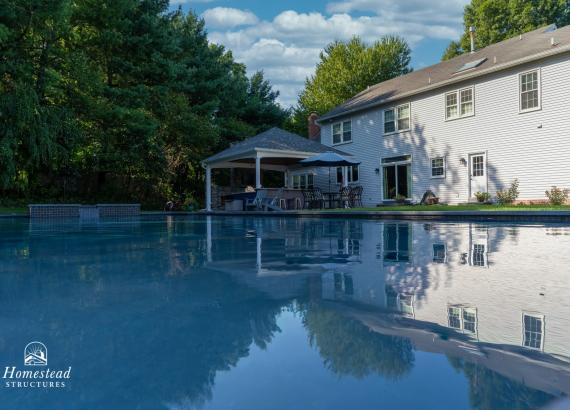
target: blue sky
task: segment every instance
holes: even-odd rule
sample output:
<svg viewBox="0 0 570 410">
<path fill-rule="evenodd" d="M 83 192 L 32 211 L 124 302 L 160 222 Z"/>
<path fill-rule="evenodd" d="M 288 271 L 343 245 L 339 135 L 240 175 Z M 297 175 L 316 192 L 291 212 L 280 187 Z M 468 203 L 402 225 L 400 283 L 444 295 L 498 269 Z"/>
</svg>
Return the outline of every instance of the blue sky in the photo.
<svg viewBox="0 0 570 410">
<path fill-rule="evenodd" d="M 258 70 L 264 70 L 266 76 L 281 94 L 280 101 L 285 106 L 294 105 L 306 77 L 312 75 L 320 51 L 328 43 L 335 40 L 346 40 L 355 35 L 360 35 L 367 43 L 387 34 L 396 34 L 406 38 L 412 49 L 412 66 L 417 69 L 437 63 L 450 40 L 458 38 L 462 30 L 462 12 L 468 0 L 439 0 L 435 2 L 424 0 L 285 0 L 171 0 L 171 7 L 181 6 L 185 11 L 192 10 L 205 19 L 210 41 L 222 44 L 232 50 L 237 61 L 245 63 L 250 74 Z"/>
</svg>

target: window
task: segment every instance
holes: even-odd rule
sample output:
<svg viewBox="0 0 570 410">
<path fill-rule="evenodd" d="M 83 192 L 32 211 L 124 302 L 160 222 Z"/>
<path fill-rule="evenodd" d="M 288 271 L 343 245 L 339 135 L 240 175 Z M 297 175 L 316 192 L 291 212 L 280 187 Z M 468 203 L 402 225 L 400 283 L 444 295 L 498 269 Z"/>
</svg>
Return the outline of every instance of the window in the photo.
<svg viewBox="0 0 570 410">
<path fill-rule="evenodd" d="M 472 247 L 472 266 L 477 266 L 484 267 L 487 265 L 486 262 L 486 249 L 485 244 L 473 244 Z"/>
<path fill-rule="evenodd" d="M 467 307 L 463 305 L 452 305 L 448 307 L 448 327 L 459 330 L 464 333 L 477 334 L 477 312 L 476 308 L 471 307 Z"/>
<path fill-rule="evenodd" d="M 412 242 L 412 229 L 410 224 L 393 224 L 385 224 L 383 228 L 383 258 L 384 262 L 408 262 L 411 260 Z"/>
<path fill-rule="evenodd" d="M 538 70 L 520 74 L 520 112 L 535 110 L 540 108 L 539 76 Z"/>
<path fill-rule="evenodd" d="M 384 113 L 384 132 L 385 134 L 390 133 L 392 133 L 396 131 L 395 120 L 394 111 L 395 110 L 391 109 L 389 110 L 385 110 Z"/>
<path fill-rule="evenodd" d="M 433 247 L 433 262 L 436 263 L 442 264 L 446 262 L 446 248 L 445 244 L 434 244 Z"/>
<path fill-rule="evenodd" d="M 333 144 L 338 144 L 350 142 L 352 141 L 351 121 L 346 121 L 333 124 L 332 128 L 333 140 Z"/>
<path fill-rule="evenodd" d="M 411 122 L 410 117 L 410 102 L 393 108 L 387 109 L 384 112 L 384 133 L 387 134 L 396 132 L 409 130 Z"/>
<path fill-rule="evenodd" d="M 293 188 L 296 189 L 312 189 L 314 186 L 314 175 L 310 173 L 306 173 L 304 174 L 299 174 L 293 175 Z"/>
<path fill-rule="evenodd" d="M 455 91 L 454 93 L 446 94 L 446 119 L 456 118 L 458 113 L 457 94 Z"/>
<path fill-rule="evenodd" d="M 445 99 L 446 109 L 445 114 L 447 120 L 455 119 L 474 115 L 474 92 L 473 87 L 471 87 L 450 92 L 445 94 Z"/>
<path fill-rule="evenodd" d="M 527 314 L 523 314 L 523 346 L 534 349 L 542 350 L 543 346 L 544 332 L 544 316 L 533 315 Z"/>
<path fill-rule="evenodd" d="M 348 181 L 349 183 L 358 182 L 359 178 L 359 166 L 357 165 L 352 165 L 354 166 L 347 167 L 348 177 Z M 337 183 L 339 184 L 343 184 L 343 179 L 342 168 L 344 167 L 337 167 L 336 176 L 337 174 Z"/>
<path fill-rule="evenodd" d="M 445 157 L 436 157 L 431 159 L 431 177 L 434 178 L 445 178 Z"/>
<path fill-rule="evenodd" d="M 472 308 L 464 308 L 462 314 L 463 312 L 463 327 L 464 331 L 471 333 L 476 333 L 476 325 L 477 319 L 476 314 L 476 310 Z"/>
<path fill-rule="evenodd" d="M 473 89 L 469 88 L 470 89 L 465 89 L 460 91 L 461 108 L 460 111 L 462 117 L 465 116 L 472 115 L 473 113 Z"/>
<path fill-rule="evenodd" d="M 485 170 L 484 161 L 484 155 L 480 155 L 472 157 L 472 168 L 473 166 L 472 172 L 472 176 L 478 177 L 479 176 L 484 176 L 484 168 Z"/>
<path fill-rule="evenodd" d="M 449 327 L 456 329 L 461 329 L 461 309 L 456 307 L 448 307 L 448 321 Z"/>
</svg>

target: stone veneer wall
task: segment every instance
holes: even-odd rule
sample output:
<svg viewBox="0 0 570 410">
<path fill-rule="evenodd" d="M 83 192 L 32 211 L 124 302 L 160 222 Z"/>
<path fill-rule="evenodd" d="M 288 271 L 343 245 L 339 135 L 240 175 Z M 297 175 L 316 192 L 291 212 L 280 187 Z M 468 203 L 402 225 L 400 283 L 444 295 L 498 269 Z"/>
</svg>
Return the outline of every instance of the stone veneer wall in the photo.
<svg viewBox="0 0 570 410">
<path fill-rule="evenodd" d="M 140 215 L 140 204 L 100 204 L 93 206 L 83 206 L 79 204 L 32 204 L 28 206 L 29 208 L 29 216 L 32 218 L 79 218 L 82 213 L 80 209 L 85 209 L 89 208 L 89 216 L 92 217 L 96 216 L 101 217 L 130 217 Z M 99 215 L 94 215 L 94 212 Z"/>
</svg>

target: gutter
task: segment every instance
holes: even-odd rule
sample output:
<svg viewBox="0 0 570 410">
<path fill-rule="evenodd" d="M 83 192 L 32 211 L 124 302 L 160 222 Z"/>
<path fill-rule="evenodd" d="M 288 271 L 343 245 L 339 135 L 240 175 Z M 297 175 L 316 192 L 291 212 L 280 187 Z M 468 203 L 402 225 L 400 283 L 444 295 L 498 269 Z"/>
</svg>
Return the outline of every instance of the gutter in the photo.
<svg viewBox="0 0 570 410">
<path fill-rule="evenodd" d="M 564 46 L 546 50 L 532 55 L 508 62 L 496 65 L 485 69 L 461 76 L 455 76 L 449 79 L 404 93 L 398 95 L 381 101 L 368 103 L 336 114 L 322 116 L 316 121 L 321 126 L 324 122 L 335 118 L 344 116 L 379 106 L 408 97 L 424 93 L 428 91 L 434 90 L 469 79 L 475 78 L 490 74 L 530 62 L 557 55 L 565 52 L 570 51 L 570 43 Z"/>
</svg>

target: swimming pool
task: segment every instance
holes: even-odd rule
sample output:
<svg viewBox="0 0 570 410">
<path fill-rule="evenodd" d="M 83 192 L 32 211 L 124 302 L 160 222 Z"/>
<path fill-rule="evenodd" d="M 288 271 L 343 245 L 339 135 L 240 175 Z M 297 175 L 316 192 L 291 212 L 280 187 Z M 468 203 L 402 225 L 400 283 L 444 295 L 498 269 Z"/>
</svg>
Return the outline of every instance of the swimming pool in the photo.
<svg viewBox="0 0 570 410">
<path fill-rule="evenodd" d="M 248 217 L 145 217 L 133 220 L 92 223 L 0 219 L 0 367 L 3 371 L 1 409 L 401 409 L 540 408 L 570 394 L 570 226 L 542 225 Z M 72 370 L 63 387 L 13 387 L 5 369 L 34 370 L 47 368 L 24 365 L 25 346 L 33 340 L 45 345 L 49 369 Z"/>
</svg>

